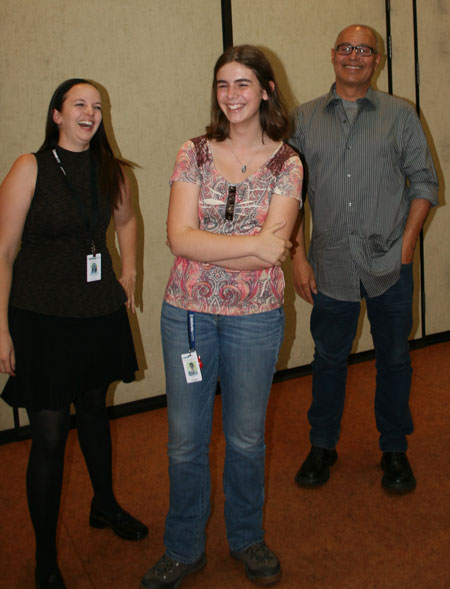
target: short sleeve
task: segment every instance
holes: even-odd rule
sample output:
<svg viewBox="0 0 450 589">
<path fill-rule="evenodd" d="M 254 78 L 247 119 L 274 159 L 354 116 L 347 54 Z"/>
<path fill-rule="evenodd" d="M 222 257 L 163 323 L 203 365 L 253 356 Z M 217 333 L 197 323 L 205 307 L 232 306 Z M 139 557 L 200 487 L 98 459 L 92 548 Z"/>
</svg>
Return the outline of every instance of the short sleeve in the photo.
<svg viewBox="0 0 450 589">
<path fill-rule="evenodd" d="M 275 194 L 297 199 L 301 207 L 302 201 L 303 167 L 299 158 L 297 155 L 296 155 L 286 160 L 280 173 L 277 179 L 277 182 L 274 191 Z"/>
<path fill-rule="evenodd" d="M 183 144 L 178 153 L 172 175 L 170 179 L 170 184 L 177 181 L 197 184 L 201 184 L 201 178 L 199 169 L 197 163 L 196 153 L 194 144 L 191 139 Z"/>
</svg>

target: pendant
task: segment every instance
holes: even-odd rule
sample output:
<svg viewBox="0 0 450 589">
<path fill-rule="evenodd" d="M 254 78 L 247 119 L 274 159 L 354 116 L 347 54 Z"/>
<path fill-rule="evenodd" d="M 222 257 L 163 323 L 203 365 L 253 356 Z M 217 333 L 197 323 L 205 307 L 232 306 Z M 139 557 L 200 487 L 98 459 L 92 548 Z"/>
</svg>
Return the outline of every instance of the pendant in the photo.
<svg viewBox="0 0 450 589">
<path fill-rule="evenodd" d="M 246 172 L 247 166 L 245 165 L 243 165 L 241 169 L 241 172 L 244 173 Z"/>
</svg>

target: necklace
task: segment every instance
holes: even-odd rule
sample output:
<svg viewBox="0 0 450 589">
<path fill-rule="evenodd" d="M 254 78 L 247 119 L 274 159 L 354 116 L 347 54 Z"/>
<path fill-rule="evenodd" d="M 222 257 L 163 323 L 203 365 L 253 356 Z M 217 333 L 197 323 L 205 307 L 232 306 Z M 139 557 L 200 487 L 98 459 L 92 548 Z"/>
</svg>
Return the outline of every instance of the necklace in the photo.
<svg viewBox="0 0 450 589">
<path fill-rule="evenodd" d="M 233 149 L 231 140 L 229 137 L 230 147 L 233 155 L 234 157 L 241 167 L 241 171 L 244 175 L 246 172 L 248 167 L 258 154 L 261 150 L 263 146 L 260 147 L 246 164 L 243 164 L 239 159 L 235 153 Z"/>
</svg>

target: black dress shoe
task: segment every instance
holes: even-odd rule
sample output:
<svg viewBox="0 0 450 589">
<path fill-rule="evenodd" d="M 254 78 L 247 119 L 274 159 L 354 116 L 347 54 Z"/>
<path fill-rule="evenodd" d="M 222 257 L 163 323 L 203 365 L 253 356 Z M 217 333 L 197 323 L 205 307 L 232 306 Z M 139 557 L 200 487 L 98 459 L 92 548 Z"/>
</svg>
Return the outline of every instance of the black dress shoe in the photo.
<svg viewBox="0 0 450 589">
<path fill-rule="evenodd" d="M 382 486 L 388 490 L 399 493 L 405 493 L 414 489 L 416 485 L 416 480 L 413 473 L 405 452 L 384 452 L 381 461 L 381 466 L 384 471 L 384 475 L 382 478 Z"/>
<path fill-rule="evenodd" d="M 330 467 L 337 461 L 337 453 L 335 449 L 332 450 L 315 446 L 312 446 L 308 455 L 295 477 L 295 481 L 301 486 L 310 488 L 324 484 L 330 478 Z"/>
<path fill-rule="evenodd" d="M 148 528 L 142 523 L 120 508 L 120 510 L 112 515 L 106 514 L 100 511 L 95 504 L 94 498 L 91 504 L 89 522 L 92 527 L 99 528 L 110 527 L 119 537 L 130 540 L 140 540 L 145 538 L 148 534 Z"/>
<path fill-rule="evenodd" d="M 36 568 L 35 573 L 36 589 L 67 589 L 59 569 L 57 569 L 48 576 L 44 578 L 40 578 Z"/>
</svg>

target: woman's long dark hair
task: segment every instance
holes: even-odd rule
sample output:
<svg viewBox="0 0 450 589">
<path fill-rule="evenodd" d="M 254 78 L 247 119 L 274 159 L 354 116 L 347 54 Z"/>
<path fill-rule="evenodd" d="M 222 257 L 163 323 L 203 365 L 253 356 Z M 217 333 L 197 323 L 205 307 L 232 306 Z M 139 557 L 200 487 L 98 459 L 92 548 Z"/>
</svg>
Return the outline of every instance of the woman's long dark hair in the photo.
<svg viewBox="0 0 450 589">
<path fill-rule="evenodd" d="M 90 141 L 90 150 L 97 167 L 97 175 L 99 187 L 101 194 L 110 199 L 111 203 L 114 208 L 118 207 L 122 200 L 122 195 L 121 188 L 124 182 L 124 177 L 123 166 L 130 166 L 130 164 L 120 159 L 115 157 L 108 140 L 102 120 L 97 131 Z M 38 152 L 53 148 L 58 144 L 59 136 L 59 128 L 53 119 L 54 110 L 61 112 L 66 97 L 69 90 L 74 86 L 80 84 L 87 84 L 92 86 L 98 90 L 93 82 L 79 78 L 72 78 L 59 85 L 52 96 L 49 106 L 47 116 L 44 141 Z"/>
<path fill-rule="evenodd" d="M 260 121 L 263 132 L 275 141 L 288 138 L 290 129 L 290 124 L 285 101 L 277 85 L 272 89 L 270 82 L 275 83 L 274 71 L 264 53 L 256 47 L 249 45 L 242 45 L 228 48 L 219 58 L 215 64 L 212 88 L 211 111 L 211 122 L 206 129 L 207 138 L 223 141 L 229 137 L 230 126 L 228 120 L 220 108 L 217 99 L 217 72 L 225 65 L 232 62 L 237 62 L 251 69 L 256 76 L 262 88 L 268 94 L 268 100 L 262 100 L 260 106 Z"/>
</svg>

